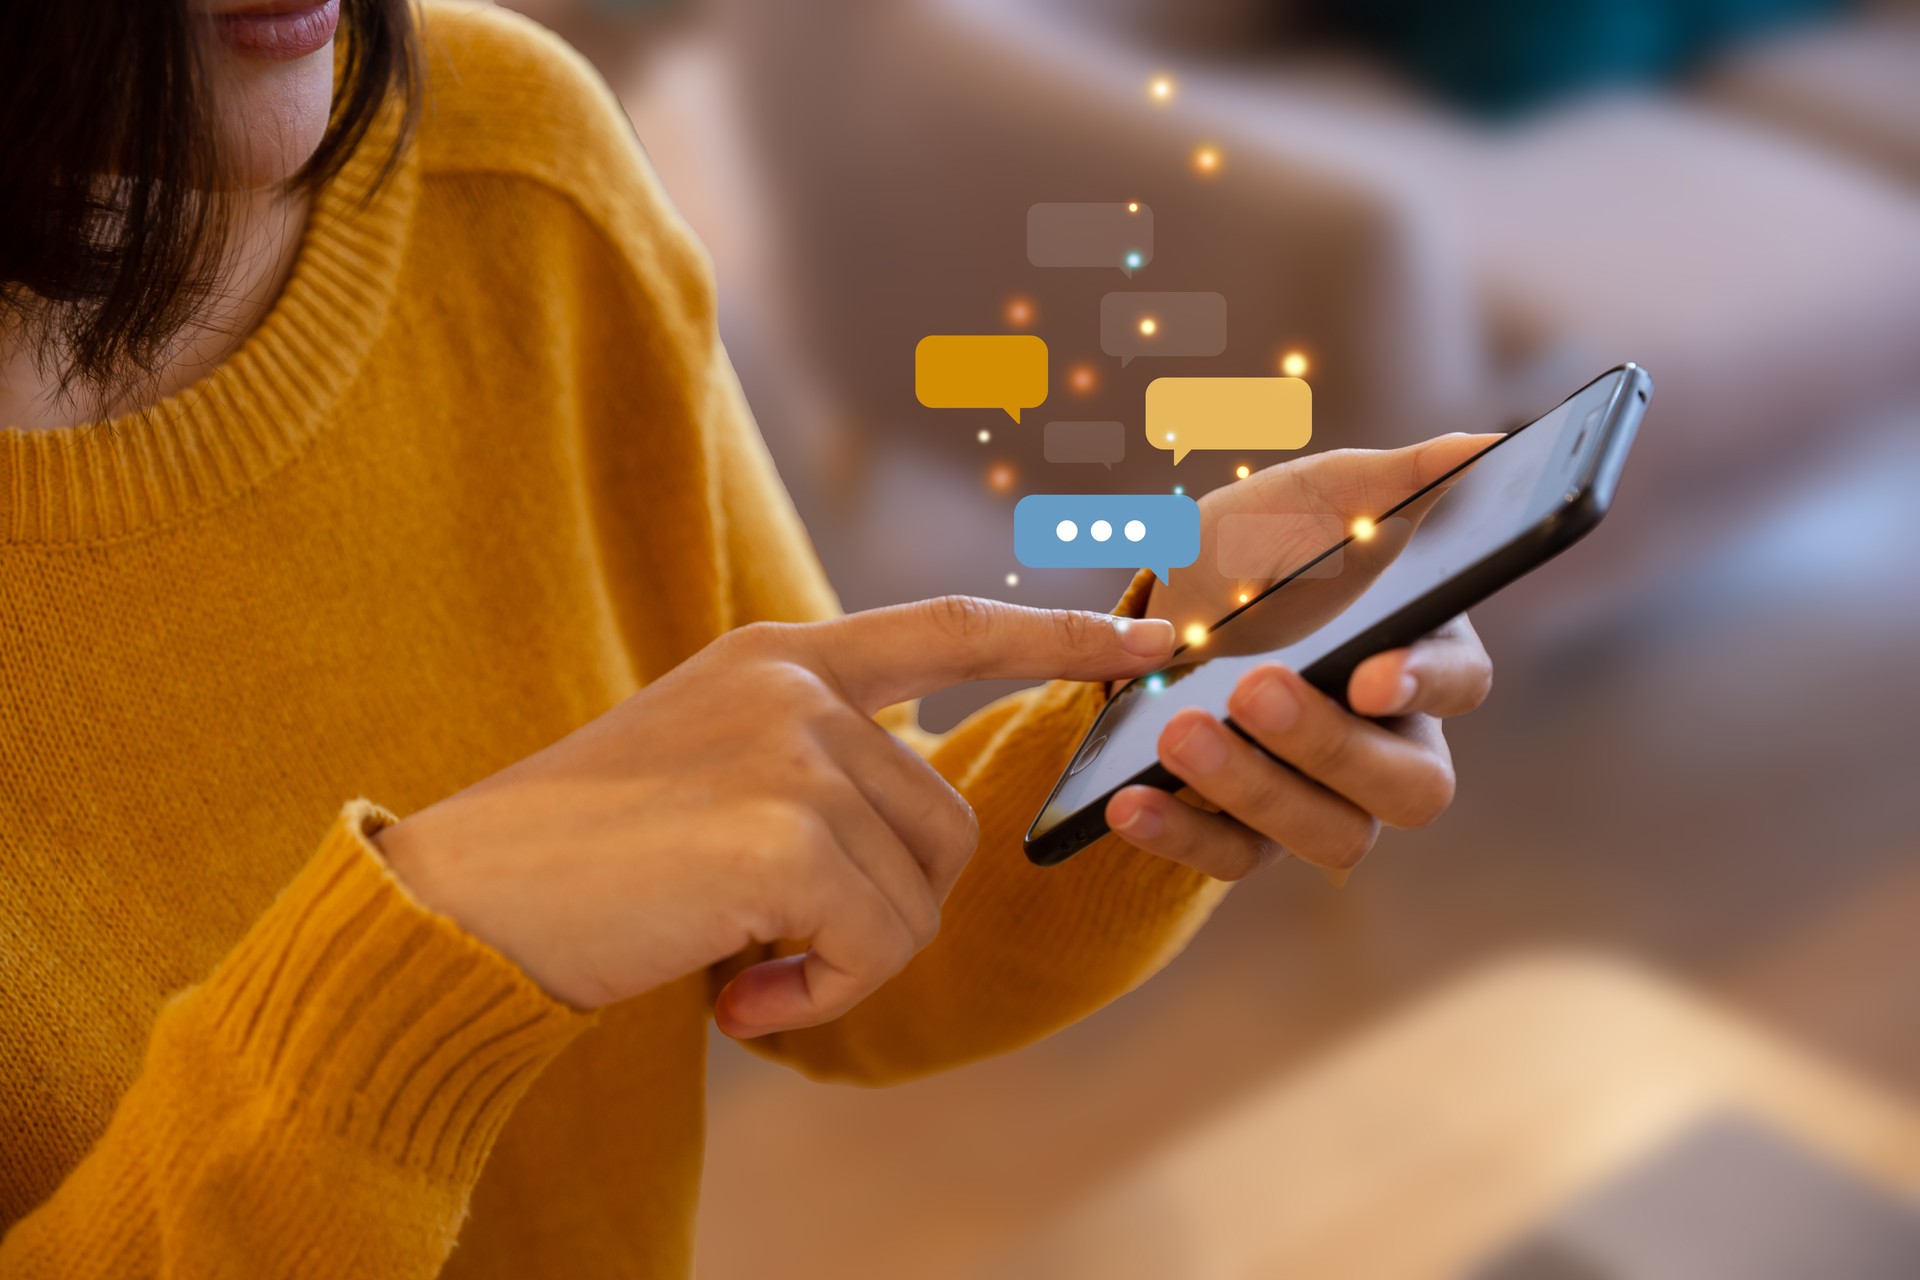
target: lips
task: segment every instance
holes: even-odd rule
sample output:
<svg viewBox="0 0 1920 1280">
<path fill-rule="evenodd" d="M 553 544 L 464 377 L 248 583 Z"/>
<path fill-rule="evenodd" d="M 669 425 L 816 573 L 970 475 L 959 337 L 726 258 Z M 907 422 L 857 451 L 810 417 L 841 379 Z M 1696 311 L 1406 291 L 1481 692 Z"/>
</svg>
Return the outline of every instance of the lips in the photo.
<svg viewBox="0 0 1920 1280">
<path fill-rule="evenodd" d="M 284 62 L 305 57 L 327 46 L 338 28 L 340 0 L 323 0 L 319 3 L 294 3 L 260 3 L 241 10 L 208 14 L 224 43 L 243 56 Z"/>
</svg>

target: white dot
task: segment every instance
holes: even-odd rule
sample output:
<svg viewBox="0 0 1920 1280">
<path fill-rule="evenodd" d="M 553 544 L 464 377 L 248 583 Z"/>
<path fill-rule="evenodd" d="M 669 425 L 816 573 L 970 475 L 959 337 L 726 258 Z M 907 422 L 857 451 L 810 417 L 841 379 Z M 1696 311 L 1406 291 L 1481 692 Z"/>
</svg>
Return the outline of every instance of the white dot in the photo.
<svg viewBox="0 0 1920 1280">
<path fill-rule="evenodd" d="M 1127 540 L 1133 542 L 1139 542 L 1145 537 L 1146 531 L 1144 523 L 1137 519 L 1127 521 L 1124 527 L 1124 534 Z"/>
<path fill-rule="evenodd" d="M 1111 524 L 1103 519 L 1094 522 L 1090 528 L 1091 535 L 1095 541 L 1104 542 L 1110 538 L 1113 532 Z"/>
<path fill-rule="evenodd" d="M 1005 580 L 1008 587 L 1017 587 L 1019 583 L 1019 576 L 1015 573 L 1008 573 Z"/>
<path fill-rule="evenodd" d="M 1072 542 L 1078 535 L 1078 526 L 1071 520 L 1061 520 L 1056 527 L 1056 535 L 1062 542 Z"/>
</svg>

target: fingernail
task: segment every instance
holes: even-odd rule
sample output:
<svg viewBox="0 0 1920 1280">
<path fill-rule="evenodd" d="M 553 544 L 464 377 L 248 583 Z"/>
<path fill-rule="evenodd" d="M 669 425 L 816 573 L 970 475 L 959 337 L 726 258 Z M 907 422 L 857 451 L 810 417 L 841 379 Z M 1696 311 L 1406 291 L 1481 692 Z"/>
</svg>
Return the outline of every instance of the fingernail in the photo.
<svg viewBox="0 0 1920 1280">
<path fill-rule="evenodd" d="M 1164 825 L 1160 815 L 1145 804 L 1134 800 L 1124 799 L 1116 802 L 1116 806 L 1122 809 L 1113 830 L 1123 835 L 1147 840 L 1157 835 Z"/>
<path fill-rule="evenodd" d="M 1292 727 L 1299 715 L 1300 705 L 1298 697 L 1279 675 L 1268 674 L 1259 677 L 1244 700 L 1243 714 L 1248 728 L 1261 733 L 1280 733 Z"/>
<path fill-rule="evenodd" d="M 1412 705 L 1418 692 L 1418 682 L 1415 676 L 1408 672 L 1403 671 L 1396 686 L 1395 697 L 1389 714 L 1399 714 Z"/>
<path fill-rule="evenodd" d="M 1217 771 L 1227 763 L 1228 745 L 1224 739 L 1223 731 L 1210 720 L 1196 719 L 1193 725 L 1172 749 L 1175 760 L 1191 772 L 1210 773 Z"/>
<path fill-rule="evenodd" d="M 1115 618 L 1114 625 L 1122 646 L 1129 653 L 1144 657 L 1158 657 L 1170 655 L 1174 649 L 1175 639 L 1172 623 L 1162 619 L 1137 619 Z"/>
</svg>

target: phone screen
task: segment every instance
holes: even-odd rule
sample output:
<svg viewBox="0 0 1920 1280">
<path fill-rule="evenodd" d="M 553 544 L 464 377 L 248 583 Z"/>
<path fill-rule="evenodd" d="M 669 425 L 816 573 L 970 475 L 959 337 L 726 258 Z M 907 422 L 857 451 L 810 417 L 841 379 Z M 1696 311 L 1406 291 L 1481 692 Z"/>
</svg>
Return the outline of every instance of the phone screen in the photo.
<svg viewBox="0 0 1920 1280">
<path fill-rule="evenodd" d="M 1599 428 L 1624 374 L 1617 372 L 1597 380 L 1543 417 L 1502 437 L 1451 478 L 1384 515 L 1366 536 L 1330 546 L 1268 592 L 1213 626 L 1202 644 L 1186 647 L 1166 669 L 1128 683 L 1108 703 L 1033 828 L 1036 838 L 1156 764 L 1158 736 L 1176 712 L 1195 705 L 1224 717 L 1230 692 L 1248 671 L 1273 661 L 1302 671 L 1442 584 L 1527 535 L 1564 501 L 1568 461 L 1585 437 Z"/>
</svg>

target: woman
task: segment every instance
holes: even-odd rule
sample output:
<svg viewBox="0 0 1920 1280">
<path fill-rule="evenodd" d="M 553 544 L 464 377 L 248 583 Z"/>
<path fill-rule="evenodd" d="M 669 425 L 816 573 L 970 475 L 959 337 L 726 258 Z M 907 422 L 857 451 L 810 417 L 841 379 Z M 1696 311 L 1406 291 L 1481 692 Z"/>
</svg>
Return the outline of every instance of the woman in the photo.
<svg viewBox="0 0 1920 1280">
<path fill-rule="evenodd" d="M 1487 660 L 1464 623 L 1355 675 L 1352 716 L 1278 668 L 1248 678 L 1234 713 L 1292 772 L 1196 711 L 1171 725 L 1161 755 L 1206 807 L 1140 788 L 1113 800 L 1114 838 L 1055 872 L 1027 868 L 1017 838 L 1113 680 L 1150 670 L 1173 649 L 1172 618 L 1214 608 L 1205 574 L 1131 592 L 1118 618 L 948 600 L 840 617 L 716 344 L 707 264 L 655 186 L 617 104 L 570 51 L 505 12 L 430 4 L 416 28 L 401 0 L 98 0 L 6 9 L 0 198 L 0 771 L 0 1276 L 686 1275 L 698 1174 L 705 1022 L 818 1076 L 887 1081 L 1025 1044 L 1119 996 L 1174 955 L 1232 880 L 1288 851 L 1333 869 L 1353 865 L 1384 821 L 1426 822 L 1451 798 L 1451 770 L 1433 716 L 1469 710 L 1485 692 Z M 1478 444 L 1454 437 L 1395 454 L 1320 454 L 1208 500 L 1210 522 L 1246 494 L 1368 504 L 1444 472 Z M 873 716 L 946 683 L 985 677 L 1052 677 L 915 754 Z"/>
</svg>

